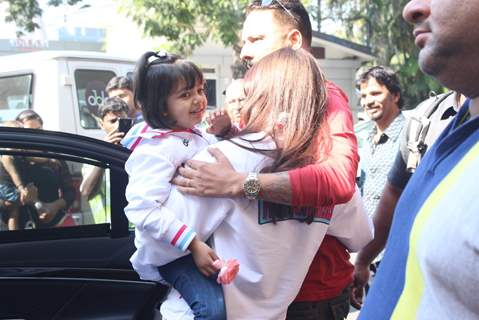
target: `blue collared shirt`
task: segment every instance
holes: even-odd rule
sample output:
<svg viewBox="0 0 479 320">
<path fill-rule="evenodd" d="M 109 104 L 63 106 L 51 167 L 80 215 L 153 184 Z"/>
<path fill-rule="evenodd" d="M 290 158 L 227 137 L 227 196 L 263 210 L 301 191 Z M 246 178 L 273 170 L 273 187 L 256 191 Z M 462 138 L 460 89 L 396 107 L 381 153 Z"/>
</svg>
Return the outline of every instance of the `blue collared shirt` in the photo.
<svg viewBox="0 0 479 320">
<path fill-rule="evenodd" d="M 405 119 L 404 114 L 400 113 L 385 130 L 377 142 L 374 141 L 374 137 L 377 133 L 377 127 L 375 126 L 372 128 L 365 142 L 365 146 L 362 150 L 361 159 L 361 166 L 364 176 L 364 183 L 362 187 L 362 192 L 363 198 L 368 214 L 371 216 L 374 212 L 378 204 L 385 184 L 387 180 L 387 176 L 393 163 L 399 149 L 400 135 L 405 123 Z"/>
</svg>

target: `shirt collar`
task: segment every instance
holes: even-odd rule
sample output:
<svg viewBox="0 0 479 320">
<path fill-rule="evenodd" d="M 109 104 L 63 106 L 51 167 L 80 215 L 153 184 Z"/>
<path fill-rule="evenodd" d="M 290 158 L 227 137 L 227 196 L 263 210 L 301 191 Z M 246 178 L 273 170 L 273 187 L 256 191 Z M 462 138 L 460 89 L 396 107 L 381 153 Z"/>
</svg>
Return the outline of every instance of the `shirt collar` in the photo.
<svg viewBox="0 0 479 320">
<path fill-rule="evenodd" d="M 393 142 L 397 140 L 404 125 L 405 118 L 401 111 L 386 129 L 383 133 L 383 135 L 387 136 L 387 137 L 386 141 L 393 138 Z M 369 141 L 373 141 L 373 137 L 377 134 L 377 129 L 376 125 L 374 125 L 369 134 L 368 139 Z"/>
</svg>

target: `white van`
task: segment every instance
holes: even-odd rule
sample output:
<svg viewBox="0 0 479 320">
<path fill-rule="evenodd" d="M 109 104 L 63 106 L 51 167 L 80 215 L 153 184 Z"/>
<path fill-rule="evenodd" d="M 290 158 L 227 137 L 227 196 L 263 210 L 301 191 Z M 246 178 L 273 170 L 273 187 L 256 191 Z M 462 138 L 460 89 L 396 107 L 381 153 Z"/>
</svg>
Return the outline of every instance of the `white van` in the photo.
<svg viewBox="0 0 479 320">
<path fill-rule="evenodd" d="M 97 123 L 97 113 L 98 107 L 106 96 L 105 87 L 109 80 L 115 76 L 126 75 L 133 72 L 136 60 L 118 57 L 99 52 L 75 51 L 40 51 L 0 57 L 0 123 L 7 120 L 13 120 L 17 114 L 26 109 L 34 109 L 44 120 L 44 129 L 74 133 L 99 138 L 104 136 Z M 207 87 L 207 93 L 209 109 L 216 109 L 218 94 L 216 73 L 213 69 L 203 68 Z"/>
<path fill-rule="evenodd" d="M 105 87 L 108 81 L 114 76 L 123 75 L 133 72 L 135 61 L 130 59 L 112 56 L 104 53 L 94 52 L 66 51 L 41 51 L 0 57 L 0 121 L 13 120 L 17 114 L 26 109 L 33 109 L 43 117 L 45 129 L 79 134 L 99 138 L 104 135 L 99 128 L 96 115 L 98 107 L 106 96 Z"/>
</svg>

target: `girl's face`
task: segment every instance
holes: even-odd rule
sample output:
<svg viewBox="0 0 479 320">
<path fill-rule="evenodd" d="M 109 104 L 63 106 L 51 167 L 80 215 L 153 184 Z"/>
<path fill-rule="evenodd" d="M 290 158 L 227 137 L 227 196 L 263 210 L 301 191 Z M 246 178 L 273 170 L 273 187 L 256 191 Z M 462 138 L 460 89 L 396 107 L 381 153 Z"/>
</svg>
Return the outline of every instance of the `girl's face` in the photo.
<svg viewBox="0 0 479 320">
<path fill-rule="evenodd" d="M 180 81 L 177 87 L 169 96 L 167 100 L 168 116 L 176 122 L 176 126 L 175 129 L 190 129 L 202 121 L 204 115 L 207 107 L 207 101 L 204 89 L 204 82 L 197 82 L 194 87 L 188 90 L 184 81 Z"/>
</svg>

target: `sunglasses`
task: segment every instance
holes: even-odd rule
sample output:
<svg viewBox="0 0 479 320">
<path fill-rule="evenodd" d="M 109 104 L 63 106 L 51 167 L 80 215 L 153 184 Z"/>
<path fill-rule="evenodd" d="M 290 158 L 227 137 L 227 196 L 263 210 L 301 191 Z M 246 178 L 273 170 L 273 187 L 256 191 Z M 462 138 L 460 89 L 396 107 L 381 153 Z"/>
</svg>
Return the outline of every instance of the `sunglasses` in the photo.
<svg viewBox="0 0 479 320">
<path fill-rule="evenodd" d="M 286 8 L 280 0 L 262 0 L 261 2 L 261 6 L 269 6 L 273 4 L 273 2 L 275 2 L 279 4 L 294 20 L 295 18 L 293 14 L 292 14 L 290 10 Z"/>
</svg>

